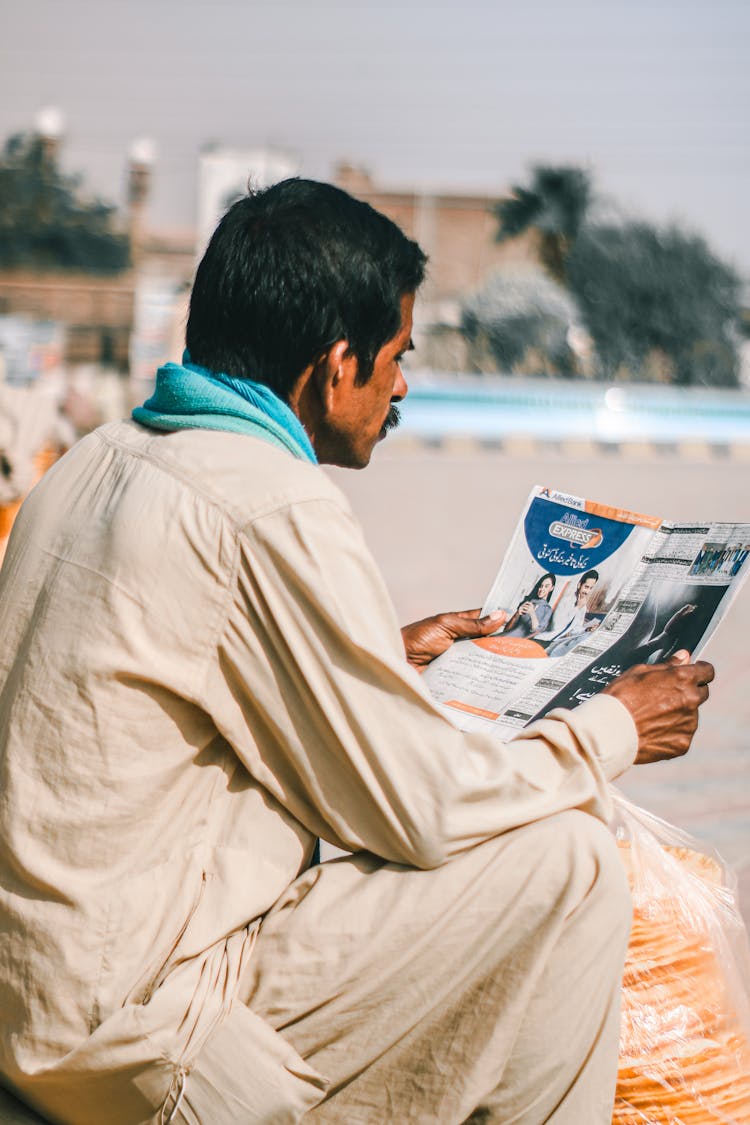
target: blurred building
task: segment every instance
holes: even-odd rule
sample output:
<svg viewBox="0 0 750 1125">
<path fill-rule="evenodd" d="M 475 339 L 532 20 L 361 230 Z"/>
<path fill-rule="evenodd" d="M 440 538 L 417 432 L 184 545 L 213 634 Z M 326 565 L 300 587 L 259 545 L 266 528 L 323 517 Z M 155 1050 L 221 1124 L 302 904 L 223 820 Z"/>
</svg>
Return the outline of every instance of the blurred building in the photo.
<svg viewBox="0 0 750 1125">
<path fill-rule="evenodd" d="M 130 265 L 119 273 L 107 275 L 79 272 L 20 269 L 0 270 L 0 317 L 21 316 L 58 325 L 62 333 L 62 363 L 69 370 L 87 367 L 131 378 L 130 397 L 139 397 L 159 363 L 178 358 L 182 349 L 189 291 L 196 264 L 222 212 L 250 186 L 262 187 L 299 172 L 299 160 L 292 154 L 277 150 L 210 147 L 201 152 L 198 169 L 198 206 L 195 230 L 156 232 L 149 228 L 148 211 L 152 182 L 158 168 L 154 146 L 146 139 L 139 139 L 124 156 L 127 205 L 121 223 L 130 240 Z M 483 193 L 431 191 L 411 186 L 396 188 L 377 183 L 365 170 L 343 162 L 334 171 L 337 184 L 389 216 L 422 245 L 429 257 L 428 275 L 419 300 L 415 331 L 421 366 L 464 371 L 476 367 L 460 329 L 462 302 L 498 267 L 518 270 L 538 262 L 535 233 L 497 244 L 494 208 L 500 196 Z M 37 123 L 37 134 L 42 140 L 49 160 L 57 160 L 63 130 L 60 112 L 44 111 Z"/>
<path fill-rule="evenodd" d="M 249 188 L 261 189 L 299 173 L 299 159 L 291 154 L 272 149 L 238 150 L 214 146 L 205 149 L 201 154 L 199 162 L 198 209 L 196 240 L 196 259 L 201 256 L 219 220 L 231 204 L 245 195 Z"/>
<path fill-rule="evenodd" d="M 482 283 L 490 273 L 501 267 L 514 270 L 534 267 L 538 262 L 537 236 L 534 231 L 503 243 L 496 243 L 497 221 L 493 213 L 501 195 L 430 191 L 413 187 L 392 188 L 377 184 L 366 171 L 349 163 L 340 163 L 335 170 L 335 182 L 341 187 L 384 213 L 422 246 L 429 258 L 427 279 L 420 294 L 415 320 L 415 332 L 420 366 L 446 370 L 466 370 L 472 367 L 465 340 L 460 330 L 462 300 Z"/>
<path fill-rule="evenodd" d="M 123 220 L 130 242 L 130 267 L 114 275 L 31 269 L 0 270 L 0 316 L 19 316 L 63 326 L 63 363 L 68 367 L 94 365 L 142 380 L 151 377 L 156 366 L 167 358 L 177 358 L 182 348 L 188 294 L 197 261 L 223 211 L 251 185 L 264 186 L 298 171 L 298 161 L 285 154 L 263 150 L 209 149 L 200 156 L 197 228 L 182 231 L 156 232 L 149 229 L 147 215 L 156 154 L 150 142 L 141 138 L 130 147 L 126 172 L 127 207 Z M 59 135 L 42 137 L 51 160 L 57 157 Z"/>
<path fill-rule="evenodd" d="M 134 295 L 134 277 L 132 271 L 110 277 L 70 273 L 9 270 L 0 272 L 0 315 L 26 314 L 36 320 L 57 322 L 65 327 L 63 357 L 67 365 L 91 362 L 99 363 L 126 372 L 128 364 L 129 342 L 133 319 Z"/>
</svg>

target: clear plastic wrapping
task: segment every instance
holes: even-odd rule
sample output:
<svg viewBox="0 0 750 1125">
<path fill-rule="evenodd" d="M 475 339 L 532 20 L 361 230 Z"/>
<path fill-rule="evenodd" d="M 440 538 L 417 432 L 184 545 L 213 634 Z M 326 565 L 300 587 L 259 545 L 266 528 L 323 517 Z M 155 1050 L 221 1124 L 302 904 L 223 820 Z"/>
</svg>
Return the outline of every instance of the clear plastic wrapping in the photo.
<svg viewBox="0 0 750 1125">
<path fill-rule="evenodd" d="M 619 1069 L 613 1123 L 623 1125 L 750 1125 L 750 943 L 737 906 L 735 879 L 717 856 L 676 828 L 634 806 L 615 793 L 617 839 L 633 893 L 634 919 L 623 979 Z"/>
</svg>

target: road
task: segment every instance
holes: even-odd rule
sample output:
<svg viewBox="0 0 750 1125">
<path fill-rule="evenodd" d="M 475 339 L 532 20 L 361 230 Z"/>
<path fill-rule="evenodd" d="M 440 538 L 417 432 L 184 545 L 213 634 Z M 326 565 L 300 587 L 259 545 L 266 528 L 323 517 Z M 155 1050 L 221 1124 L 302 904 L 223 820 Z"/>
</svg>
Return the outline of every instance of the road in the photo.
<svg viewBox="0 0 750 1125">
<path fill-rule="evenodd" d="M 572 457 L 541 448 L 524 455 L 472 448 L 450 451 L 416 448 L 396 439 L 378 449 L 369 468 L 362 472 L 328 470 L 349 498 L 365 530 L 367 540 L 385 576 L 401 621 L 411 621 L 440 610 L 466 608 L 480 604 L 493 578 L 530 486 L 537 483 L 634 510 L 676 519 L 750 521 L 750 461 L 690 461 L 671 454 L 630 457 L 618 452 Z M 750 927 L 750 661 L 747 654 L 750 631 L 750 581 L 704 655 L 716 665 L 717 677 L 708 702 L 702 709 L 700 728 L 688 758 L 630 770 L 620 786 L 633 801 L 715 846 L 738 876 L 743 917 Z"/>
</svg>

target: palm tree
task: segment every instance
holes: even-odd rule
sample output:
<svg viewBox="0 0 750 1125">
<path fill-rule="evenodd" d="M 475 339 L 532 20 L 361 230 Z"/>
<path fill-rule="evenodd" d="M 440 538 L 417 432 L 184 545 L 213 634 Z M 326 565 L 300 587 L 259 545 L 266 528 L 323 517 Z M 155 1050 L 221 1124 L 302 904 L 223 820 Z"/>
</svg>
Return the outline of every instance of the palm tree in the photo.
<svg viewBox="0 0 750 1125">
<path fill-rule="evenodd" d="M 530 228 L 536 228 L 540 233 L 540 256 L 542 263 L 554 279 L 561 283 L 565 283 L 567 257 L 577 234 L 583 223 L 592 198 L 591 178 L 587 172 L 575 166 L 537 166 L 532 169 L 531 185 L 512 185 L 512 195 L 495 206 L 494 213 L 500 224 L 496 237 L 500 242 L 517 236 Z"/>
</svg>

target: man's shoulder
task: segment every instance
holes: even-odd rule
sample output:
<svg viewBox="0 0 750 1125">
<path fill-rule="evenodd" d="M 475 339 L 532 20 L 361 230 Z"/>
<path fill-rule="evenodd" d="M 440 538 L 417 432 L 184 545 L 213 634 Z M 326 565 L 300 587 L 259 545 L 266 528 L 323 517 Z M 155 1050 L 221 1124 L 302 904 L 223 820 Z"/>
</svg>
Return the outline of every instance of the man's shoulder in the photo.
<svg viewBox="0 0 750 1125">
<path fill-rule="evenodd" d="M 343 493 L 320 467 L 294 457 L 288 452 L 260 438 L 231 432 L 193 429 L 170 433 L 150 431 L 130 420 L 103 425 L 96 433 L 104 443 L 119 450 L 123 456 L 144 459 L 167 478 L 200 499 L 219 506 L 236 525 L 242 527 L 267 514 L 294 505 L 318 501 L 328 503 L 350 514 L 349 504 Z"/>
</svg>

